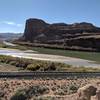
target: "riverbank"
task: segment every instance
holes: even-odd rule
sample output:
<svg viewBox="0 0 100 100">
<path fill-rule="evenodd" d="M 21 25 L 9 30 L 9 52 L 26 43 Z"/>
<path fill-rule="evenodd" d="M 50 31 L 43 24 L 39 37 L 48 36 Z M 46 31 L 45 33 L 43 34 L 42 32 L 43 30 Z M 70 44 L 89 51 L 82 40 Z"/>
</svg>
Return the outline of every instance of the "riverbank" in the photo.
<svg viewBox="0 0 100 100">
<path fill-rule="evenodd" d="M 23 42 L 16 43 L 16 42 L 14 43 L 18 45 L 17 46 L 16 48 L 23 50 L 28 49 L 35 50 L 33 51 L 38 51 L 40 53 L 44 54 L 59 55 L 63 56 L 70 57 L 78 58 L 88 60 L 95 61 L 99 63 L 100 63 L 100 52 L 96 52 L 84 51 L 73 50 L 69 50 L 65 49 L 67 50 L 54 48 L 42 47 L 43 46 L 39 47 L 31 45 L 31 43 Z"/>
<path fill-rule="evenodd" d="M 49 61 L 64 63 L 68 64 L 69 65 L 80 67 L 84 66 L 85 67 L 100 67 L 100 63 L 99 65 L 100 59 L 100 53 L 92 52 L 88 52 L 76 51 L 55 49 L 44 48 L 36 47 L 30 47 L 22 45 L 14 44 L 5 41 L 3 42 L 5 46 L 2 47 L 4 48 L 0 48 L 0 54 L 3 55 L 1 54 L 6 55 L 10 55 L 16 57 L 20 57 L 30 59 L 40 60 Z"/>
<path fill-rule="evenodd" d="M 23 57 L 19 58 L 21 57 L 14 57 L 10 56 L 0 55 L 0 63 L 9 64 L 9 66 L 12 65 L 10 66 L 14 66 L 20 69 L 24 69 L 21 71 L 27 71 L 25 70 L 34 71 L 59 71 L 74 72 L 100 72 L 100 68 L 98 67 L 92 68 L 94 67 L 87 67 L 81 66 L 79 67 L 66 64 L 52 61 L 38 60 L 22 58 Z"/>
<path fill-rule="evenodd" d="M 31 52 L 31 53 L 34 52 L 34 53 L 37 52 L 40 54 L 44 54 L 55 55 L 63 56 L 75 58 L 78 58 L 86 60 L 95 61 L 96 63 L 100 63 L 100 52 L 93 52 L 79 51 L 68 50 L 54 49 L 40 47 L 36 47 L 25 45 L 23 44 L 25 43 L 21 44 L 23 45 L 15 44 L 8 42 L 5 41 L 4 44 L 3 43 L 0 47 L 3 48 L 1 47 L 6 48 L 10 48 L 20 50 Z M 10 46 L 13 45 L 15 46 Z"/>
<path fill-rule="evenodd" d="M 97 68 L 98 67 L 99 69 L 100 65 L 100 64 L 96 64 L 96 62 L 91 61 L 77 58 L 69 57 L 55 55 L 45 54 L 38 53 L 37 51 L 35 52 L 36 51 L 29 53 L 27 52 L 22 50 L 14 49 L 4 48 L 0 48 L 0 55 L 7 55 L 15 57 L 27 58 L 28 59 L 42 60 L 47 61 L 58 62 L 63 63 L 74 66 L 79 67 L 83 67 L 81 66 L 88 67 L 92 67 Z"/>
</svg>

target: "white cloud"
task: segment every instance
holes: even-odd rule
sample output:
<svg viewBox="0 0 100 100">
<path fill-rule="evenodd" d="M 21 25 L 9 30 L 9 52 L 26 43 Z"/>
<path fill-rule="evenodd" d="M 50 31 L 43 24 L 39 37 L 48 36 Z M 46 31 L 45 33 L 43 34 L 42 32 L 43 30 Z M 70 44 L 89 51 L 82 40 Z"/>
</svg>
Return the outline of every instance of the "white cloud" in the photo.
<svg viewBox="0 0 100 100">
<path fill-rule="evenodd" d="M 21 24 L 15 24 L 19 27 L 21 27 L 23 25 Z"/>
<path fill-rule="evenodd" d="M 3 21 L 2 23 L 9 25 L 20 27 L 22 26 L 22 24 L 18 24 L 14 22 L 10 21 Z"/>
</svg>

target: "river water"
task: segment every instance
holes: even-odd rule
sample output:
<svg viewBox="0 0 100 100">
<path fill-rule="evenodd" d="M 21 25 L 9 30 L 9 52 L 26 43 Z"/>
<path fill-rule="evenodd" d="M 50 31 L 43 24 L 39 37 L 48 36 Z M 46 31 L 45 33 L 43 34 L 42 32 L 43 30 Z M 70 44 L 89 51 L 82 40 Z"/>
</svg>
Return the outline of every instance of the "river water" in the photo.
<svg viewBox="0 0 100 100">
<path fill-rule="evenodd" d="M 55 55 L 41 54 L 37 52 L 33 51 L 35 52 L 30 52 L 30 53 L 26 51 L 23 51 L 15 49 L 1 48 L 0 49 L 0 55 L 9 55 L 15 57 L 19 57 L 31 59 L 42 60 L 50 61 L 54 61 L 64 63 L 75 66 L 79 66 L 77 67 L 81 66 L 88 67 L 100 67 L 100 64 L 96 64 L 95 62 L 87 60 L 76 58 L 61 56 Z"/>
</svg>

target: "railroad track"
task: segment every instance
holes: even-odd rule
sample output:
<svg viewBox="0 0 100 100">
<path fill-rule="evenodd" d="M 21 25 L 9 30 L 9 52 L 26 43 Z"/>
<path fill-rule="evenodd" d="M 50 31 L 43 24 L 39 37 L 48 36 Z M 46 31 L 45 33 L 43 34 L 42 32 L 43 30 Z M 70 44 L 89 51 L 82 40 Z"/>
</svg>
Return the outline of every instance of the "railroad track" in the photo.
<svg viewBox="0 0 100 100">
<path fill-rule="evenodd" d="M 91 77 L 89 78 L 96 77 L 100 77 L 100 72 L 61 72 L 53 71 L 51 72 L 0 72 L 0 78 L 48 78 L 46 77 L 51 78 L 86 78 Z"/>
</svg>

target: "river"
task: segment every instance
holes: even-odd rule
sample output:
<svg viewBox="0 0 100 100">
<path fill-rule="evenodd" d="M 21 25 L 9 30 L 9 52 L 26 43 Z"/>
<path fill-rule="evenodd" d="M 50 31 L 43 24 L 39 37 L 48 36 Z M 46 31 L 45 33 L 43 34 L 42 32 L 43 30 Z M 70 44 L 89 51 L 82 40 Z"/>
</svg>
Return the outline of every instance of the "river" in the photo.
<svg viewBox="0 0 100 100">
<path fill-rule="evenodd" d="M 31 59 L 41 60 L 52 61 L 64 63 L 75 66 L 79 66 L 77 67 L 81 66 L 88 67 L 100 67 L 100 64 L 96 64 L 95 62 L 87 60 L 77 58 L 69 57 L 62 56 L 56 55 L 42 54 L 39 53 L 35 51 L 31 52 L 23 51 L 15 49 L 1 48 L 0 49 L 0 55 L 7 55 L 15 57 L 19 57 Z"/>
<path fill-rule="evenodd" d="M 4 44 L 10 46 L 17 46 L 14 44 L 9 42 L 3 41 Z"/>
</svg>

